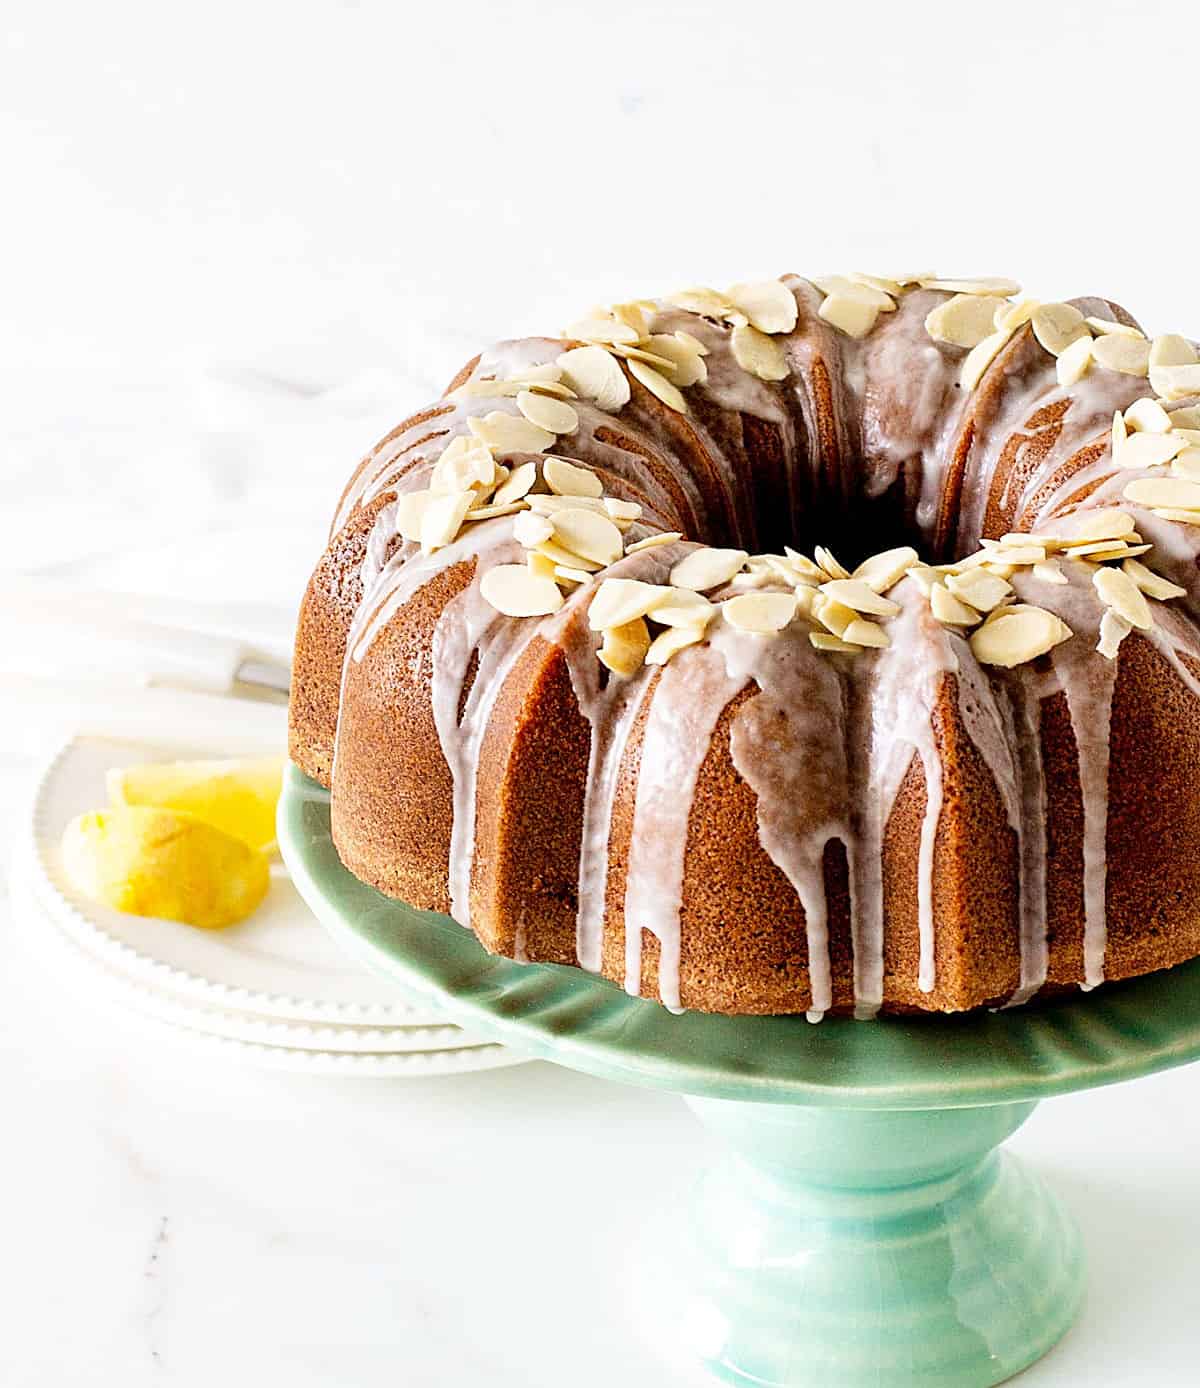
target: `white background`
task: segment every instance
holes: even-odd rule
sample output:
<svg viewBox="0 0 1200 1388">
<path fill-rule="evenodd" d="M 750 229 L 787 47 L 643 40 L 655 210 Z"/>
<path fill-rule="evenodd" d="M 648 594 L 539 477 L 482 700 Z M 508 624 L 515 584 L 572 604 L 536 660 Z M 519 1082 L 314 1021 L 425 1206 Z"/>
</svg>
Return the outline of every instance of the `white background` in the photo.
<svg viewBox="0 0 1200 1388">
<path fill-rule="evenodd" d="M 1150 329 L 1198 332 L 1196 9 L 1172 3 L 845 4 L 522 4 L 134 3 L 8 4 L 0 34 L 0 572 L 188 596 L 293 603 L 345 473 L 358 453 L 492 337 L 557 327 L 595 300 L 796 270 L 908 267 L 1014 274 L 1043 297 L 1099 292 L 1125 302 Z M 473 1078 L 353 1085 L 239 1072 L 65 1007 L 0 908 L 0 1383 L 8 1385 L 425 1385 L 676 1384 L 629 1308 L 633 1250 L 648 1213 L 703 1160 L 703 1140 L 678 1104 L 537 1066 Z M 1186 1072 L 1045 1106 L 1012 1145 L 1038 1162 L 1081 1217 L 1094 1272 L 1083 1323 L 1028 1383 L 1192 1386 L 1200 1343 L 1199 1081 Z M 0 758 L 0 808 L 13 823 L 16 777 L 31 765 L 35 710 L 5 678 L 16 734 Z M 4 640 L 8 672 L 26 647 Z"/>
</svg>

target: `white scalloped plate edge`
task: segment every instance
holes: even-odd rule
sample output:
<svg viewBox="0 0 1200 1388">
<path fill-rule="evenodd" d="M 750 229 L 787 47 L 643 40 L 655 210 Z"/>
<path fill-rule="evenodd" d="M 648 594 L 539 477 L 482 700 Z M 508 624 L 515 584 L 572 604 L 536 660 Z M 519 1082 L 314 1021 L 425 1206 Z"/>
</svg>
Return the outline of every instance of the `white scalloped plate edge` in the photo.
<svg viewBox="0 0 1200 1388">
<path fill-rule="evenodd" d="M 421 1077 L 503 1068 L 529 1062 L 530 1058 L 497 1043 L 487 1042 L 397 1050 L 387 1048 L 344 1050 L 331 1045 L 339 1029 L 280 1026 L 281 1034 L 292 1038 L 304 1032 L 308 1044 L 284 1044 L 211 1030 L 213 1016 L 210 1009 L 164 1008 L 162 999 L 145 985 L 114 973 L 47 917 L 60 958 L 69 958 L 80 979 L 98 980 L 104 974 L 101 994 L 90 993 L 158 1034 L 167 1033 L 191 1048 L 289 1072 L 366 1077 Z M 34 914 L 42 909 L 33 890 L 35 860 L 27 855 L 23 864 L 18 857 L 9 878 L 14 900 Z M 386 1037 L 387 1033 L 366 1031 L 362 1034 Z M 411 1028 L 418 1033 L 441 1029 Z"/>
<path fill-rule="evenodd" d="M 46 800 L 54 777 L 82 737 L 75 734 L 62 742 L 34 773 L 28 798 L 27 843 L 34 868 L 32 886 L 38 902 L 81 949 L 102 959 L 113 970 L 161 992 L 169 990 L 201 1006 L 227 1012 L 247 1012 L 256 1017 L 313 1024 L 404 1026 L 445 1024 L 445 1014 L 432 1007 L 425 1009 L 401 999 L 394 1003 L 336 1002 L 236 987 L 196 975 L 136 949 L 110 935 L 75 903 L 57 880 L 48 854 L 56 838 L 47 824 Z"/>
</svg>

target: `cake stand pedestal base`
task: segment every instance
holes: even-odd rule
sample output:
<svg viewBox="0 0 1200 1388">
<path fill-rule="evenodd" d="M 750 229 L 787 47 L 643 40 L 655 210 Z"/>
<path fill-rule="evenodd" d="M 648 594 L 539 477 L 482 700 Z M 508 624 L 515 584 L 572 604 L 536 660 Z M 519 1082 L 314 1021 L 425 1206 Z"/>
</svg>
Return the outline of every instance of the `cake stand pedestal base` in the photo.
<svg viewBox="0 0 1200 1388">
<path fill-rule="evenodd" d="M 362 961 L 434 1000 L 471 1031 L 593 1076 L 679 1093 L 719 1140 L 724 1154 L 701 1181 L 689 1212 L 675 1218 L 654 1245 L 652 1281 L 642 1269 L 623 1269 L 655 1311 L 654 1338 L 670 1333 L 726 1383 L 786 1388 L 982 1388 L 1008 1378 L 1043 1355 L 1070 1326 L 1080 1303 L 1083 1277 L 1079 1240 L 1070 1218 L 1035 1177 L 998 1148 L 1044 1098 L 1141 1076 L 1200 1058 L 1200 961 L 1053 1004 L 946 1018 L 826 1019 L 817 1027 L 798 1017 L 674 1015 L 577 969 L 523 965 L 487 954 L 472 935 L 447 919 L 382 897 L 344 869 L 331 842 L 328 795 L 291 768 L 280 807 L 278 839 L 296 886 L 330 932 Z"/>
<path fill-rule="evenodd" d="M 787 1388 L 799 1385 L 982 1387 L 1002 1382 L 1040 1357 L 1067 1331 L 1083 1292 L 1083 1264 L 1076 1227 L 1056 1199 L 1017 1160 L 994 1149 L 1024 1122 L 1036 1105 L 1028 1102 L 977 1108 L 878 1112 L 748 1103 L 690 1097 L 685 1100 L 723 1145 L 726 1153 L 698 1184 L 682 1241 L 676 1230 L 668 1319 L 717 1377 L 729 1382 Z"/>
</svg>

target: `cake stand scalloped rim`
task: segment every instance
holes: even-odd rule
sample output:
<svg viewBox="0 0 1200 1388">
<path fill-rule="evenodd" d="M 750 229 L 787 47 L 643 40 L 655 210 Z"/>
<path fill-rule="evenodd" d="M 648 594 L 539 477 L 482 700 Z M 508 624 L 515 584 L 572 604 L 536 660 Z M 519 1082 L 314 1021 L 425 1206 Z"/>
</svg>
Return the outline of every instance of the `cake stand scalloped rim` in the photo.
<svg viewBox="0 0 1200 1388">
<path fill-rule="evenodd" d="M 444 916 L 415 910 L 359 882 L 339 861 L 329 832 L 329 794 L 289 765 L 279 809 L 279 845 L 298 891 L 335 938 L 365 963 L 432 997 L 475 1033 L 603 1078 L 710 1098 L 857 1109 L 939 1109 L 1022 1102 L 1128 1080 L 1200 1058 L 1200 960 L 1049 1005 L 954 1018 L 880 1019 L 869 1023 L 834 1017 L 814 1026 L 801 1017 L 730 1017 L 692 1013 L 673 1016 L 654 1002 L 630 997 L 612 984 L 570 967 L 519 964 L 487 953 L 471 934 Z"/>
</svg>

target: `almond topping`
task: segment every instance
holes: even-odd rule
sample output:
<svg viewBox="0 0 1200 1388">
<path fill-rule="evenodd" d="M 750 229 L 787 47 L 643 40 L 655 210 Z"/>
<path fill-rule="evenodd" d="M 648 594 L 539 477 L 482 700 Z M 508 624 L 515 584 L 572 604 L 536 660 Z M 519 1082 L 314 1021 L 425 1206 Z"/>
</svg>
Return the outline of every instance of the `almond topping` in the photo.
<svg viewBox="0 0 1200 1388">
<path fill-rule="evenodd" d="M 535 575 L 524 565 L 497 565 L 484 573 L 479 587 L 484 599 L 499 612 L 512 617 L 525 617 L 547 615 L 559 610 L 563 604 L 562 592 L 551 578 Z"/>
<path fill-rule="evenodd" d="M 756 635 L 772 635 L 786 627 L 796 615 L 797 599 L 793 594 L 760 592 L 739 595 L 723 603 L 721 609 L 726 620 L 737 629 Z"/>
<path fill-rule="evenodd" d="M 421 515 L 420 536 L 422 548 L 425 552 L 432 552 L 449 544 L 457 537 L 467 512 L 478 499 L 472 490 L 454 493 L 432 494 Z"/>
<path fill-rule="evenodd" d="M 1191 510 L 1200 509 L 1200 483 L 1180 478 L 1168 477 L 1136 479 L 1125 486 L 1123 495 L 1130 501 L 1150 507 Z"/>
<path fill-rule="evenodd" d="M 879 595 L 861 579 L 850 578 L 830 580 L 820 586 L 820 591 L 826 595 L 858 612 L 882 616 L 893 616 L 901 610 L 898 604 Z"/>
<path fill-rule="evenodd" d="M 513 533 L 516 540 L 526 548 L 534 548 L 554 536 L 554 527 L 549 519 L 530 511 L 523 511 L 514 522 Z"/>
<path fill-rule="evenodd" d="M 1041 346 L 1053 356 L 1060 357 L 1075 341 L 1091 336 L 1087 331 L 1082 313 L 1072 305 L 1061 303 L 1042 304 L 1033 314 L 1031 321 L 1034 333 Z"/>
<path fill-rule="evenodd" d="M 949 575 L 946 580 L 946 586 L 954 595 L 980 612 L 990 612 L 1012 593 L 1012 587 L 1007 581 L 976 567 L 960 575 Z"/>
<path fill-rule="evenodd" d="M 852 577 L 860 580 L 877 593 L 885 593 L 898 582 L 911 567 L 918 562 L 919 556 L 914 548 L 903 546 L 879 553 L 867 559 L 854 570 Z"/>
<path fill-rule="evenodd" d="M 786 333 L 794 329 L 797 319 L 797 304 L 793 294 L 779 279 L 761 282 L 737 284 L 728 289 L 728 298 L 744 314 L 753 328 L 765 334 Z"/>
<path fill-rule="evenodd" d="M 613 673 L 628 679 L 639 670 L 650 648 L 650 635 L 644 619 L 638 618 L 620 626 L 605 629 L 598 659 Z"/>
<path fill-rule="evenodd" d="M 1121 569 L 1104 567 L 1096 570 L 1093 576 L 1093 584 L 1102 601 L 1114 610 L 1130 625 L 1141 630 L 1149 630 L 1153 625 L 1153 619 L 1144 595 L 1132 578 Z"/>
<path fill-rule="evenodd" d="M 1045 609 L 1028 605 L 1019 605 L 999 609 L 968 638 L 975 657 L 982 664 L 1011 668 L 1035 659 L 1071 637 L 1072 632 L 1060 618 Z"/>
<path fill-rule="evenodd" d="M 1160 434 L 1170 432 L 1173 426 L 1172 417 L 1164 410 L 1159 402 L 1149 397 L 1145 397 L 1134 402 L 1125 412 L 1123 418 L 1128 428 L 1134 431 Z"/>
<path fill-rule="evenodd" d="M 627 545 L 625 551 L 627 555 L 679 541 L 682 537 L 682 532 L 666 532 L 646 537 L 632 544 Z"/>
<path fill-rule="evenodd" d="M 1012 335 L 1001 330 L 991 333 L 976 345 L 968 354 L 963 362 L 960 374 L 960 385 L 967 390 L 973 390 L 979 383 L 988 367 Z"/>
<path fill-rule="evenodd" d="M 556 359 L 566 381 L 579 395 L 594 402 L 599 409 L 607 413 L 617 413 L 631 399 L 629 382 L 614 356 L 602 347 L 593 345 L 570 349 Z"/>
<path fill-rule="evenodd" d="M 1134 338 L 1117 334 L 1110 334 L 1094 339 L 1091 352 L 1096 362 L 1105 368 L 1129 375 L 1144 376 L 1148 373 L 1150 344 L 1142 337 Z"/>
<path fill-rule="evenodd" d="M 1120 469 L 1145 469 L 1162 465 L 1170 461 L 1187 447 L 1186 441 L 1171 434 L 1143 432 L 1129 435 L 1115 453 L 1113 461 Z"/>
<path fill-rule="evenodd" d="M 545 458 L 542 465 L 543 478 L 553 493 L 561 496 L 599 498 L 603 492 L 601 480 L 591 469 L 578 466 L 566 459 L 551 455 Z"/>
<path fill-rule="evenodd" d="M 455 493 L 490 484 L 495 476 L 496 464 L 488 447 L 480 439 L 461 436 L 452 440 L 440 456 L 430 476 L 430 490 L 436 493 Z"/>
<path fill-rule="evenodd" d="M 1121 323 L 1114 320 L 1092 316 L 1088 316 L 1084 320 L 1089 329 L 1096 335 L 1116 335 L 1140 339 L 1144 339 L 1145 335 L 1135 326 Z"/>
<path fill-rule="evenodd" d="M 860 339 L 866 336 L 874 326 L 879 310 L 870 304 L 858 299 L 839 294 L 831 294 L 822 301 L 817 313 L 822 319 L 852 338 Z"/>
<path fill-rule="evenodd" d="M 827 652 L 854 653 L 859 648 L 829 632 L 821 631 L 811 631 L 809 635 L 809 641 L 816 650 Z"/>
<path fill-rule="evenodd" d="M 517 395 L 517 406 L 523 416 L 536 426 L 558 435 L 574 433 L 578 426 L 578 415 L 572 406 L 564 400 L 526 390 Z"/>
<path fill-rule="evenodd" d="M 1084 518 L 1071 535 L 1065 538 L 1064 544 L 1073 545 L 1098 540 L 1123 539 L 1136 533 L 1134 518 L 1127 512 L 1117 509 L 1106 508 L 1084 513 Z"/>
<path fill-rule="evenodd" d="M 1011 309 L 1007 301 L 981 296 L 958 294 L 931 310 L 925 319 L 925 329 L 934 340 L 965 348 L 973 348 L 997 331 L 998 303 L 1005 309 Z M 1013 329 L 1003 328 L 1006 337 Z"/>
<path fill-rule="evenodd" d="M 1186 596 L 1187 590 L 1151 570 L 1135 558 L 1127 558 L 1122 565 L 1122 569 L 1144 594 L 1161 601 Z"/>
<path fill-rule="evenodd" d="M 636 580 L 608 578 L 602 581 L 591 601 L 588 611 L 588 623 L 591 630 L 602 630 L 616 626 L 622 626 L 650 612 L 657 603 L 665 601 L 670 592 L 664 587 Z"/>
<path fill-rule="evenodd" d="M 553 528 L 555 541 L 579 556 L 603 565 L 615 562 L 623 553 L 622 535 L 610 518 L 591 510 L 573 507 L 553 512 L 550 518 Z"/>
<path fill-rule="evenodd" d="M 1105 658 L 1111 660 L 1116 658 L 1120 644 L 1133 628 L 1116 611 L 1110 608 L 1102 614 L 1099 629 L 1099 638 L 1096 649 Z"/>
<path fill-rule="evenodd" d="M 651 643 L 645 657 L 645 664 L 655 666 L 664 665 L 681 650 L 702 640 L 704 633 L 703 628 L 691 627 L 672 627 L 661 631 Z"/>
<path fill-rule="evenodd" d="M 930 591 L 930 602 L 934 617 L 943 624 L 961 626 L 975 626 L 980 620 L 981 614 L 952 594 L 943 583 L 935 583 Z"/>
<path fill-rule="evenodd" d="M 1154 338 L 1151 345 L 1149 360 L 1150 367 L 1186 365 L 1196 364 L 1200 359 L 1194 346 L 1190 341 L 1178 334 L 1165 334 Z"/>
<path fill-rule="evenodd" d="M 494 411 L 482 418 L 472 417 L 467 421 L 470 432 L 485 443 L 496 454 L 524 452 L 541 453 L 555 442 L 555 435 L 520 416 Z"/>
<path fill-rule="evenodd" d="M 1009 278 L 984 276 L 946 279 L 933 277 L 922 279 L 920 283 L 922 288 L 942 290 L 957 293 L 1006 297 L 1019 293 L 1021 286 Z"/>
<path fill-rule="evenodd" d="M 850 623 L 845 629 L 842 639 L 851 645 L 872 648 L 885 648 L 890 645 L 890 640 L 886 631 L 878 624 L 865 619 L 858 619 Z"/>
<path fill-rule="evenodd" d="M 698 627 L 705 628 L 717 610 L 716 606 L 702 595 L 691 590 L 678 588 L 664 588 L 664 598 L 652 609 L 651 615 L 654 621 L 664 626 Z"/>
<path fill-rule="evenodd" d="M 703 547 L 694 551 L 674 566 L 669 575 L 669 582 L 674 586 L 701 592 L 712 590 L 727 584 L 744 565 L 748 557 L 747 551 Z"/>
<path fill-rule="evenodd" d="M 630 359 L 628 364 L 631 374 L 649 391 L 670 408 L 682 414 L 687 414 L 686 401 L 678 388 L 657 370 L 635 359 Z"/>
<path fill-rule="evenodd" d="M 1088 373 L 1093 359 L 1093 340 L 1085 329 L 1083 334 L 1066 346 L 1057 356 L 1056 371 L 1057 378 L 1061 387 L 1068 388 L 1076 383 Z"/>
<path fill-rule="evenodd" d="M 537 475 L 537 464 L 531 461 L 516 466 L 494 494 L 493 503 L 503 505 L 524 498 L 536 481 Z"/>
<path fill-rule="evenodd" d="M 731 346 L 734 357 L 739 366 L 765 381 L 777 381 L 785 379 L 789 374 L 786 356 L 783 347 L 772 338 L 751 325 L 734 326 L 731 336 Z"/>
<path fill-rule="evenodd" d="M 878 289 L 860 279 L 853 279 L 840 275 L 830 275 L 815 278 L 811 281 L 827 296 L 846 299 L 873 308 L 878 312 L 893 312 L 897 306 L 889 294 Z"/>
<path fill-rule="evenodd" d="M 1151 384 L 1160 397 L 1168 401 L 1173 401 L 1200 394 L 1200 364 L 1167 365 L 1150 368 Z"/>
<path fill-rule="evenodd" d="M 702 354 L 682 340 L 680 334 L 672 335 L 652 335 L 647 341 L 654 355 L 665 363 L 670 372 L 673 383 L 682 389 L 707 380 L 707 369 Z"/>
<path fill-rule="evenodd" d="M 1059 586 L 1065 585 L 1069 583 L 1067 576 L 1062 572 L 1057 560 L 1049 559 L 1033 565 L 1031 571 L 1033 577 L 1037 580 Z"/>
</svg>

